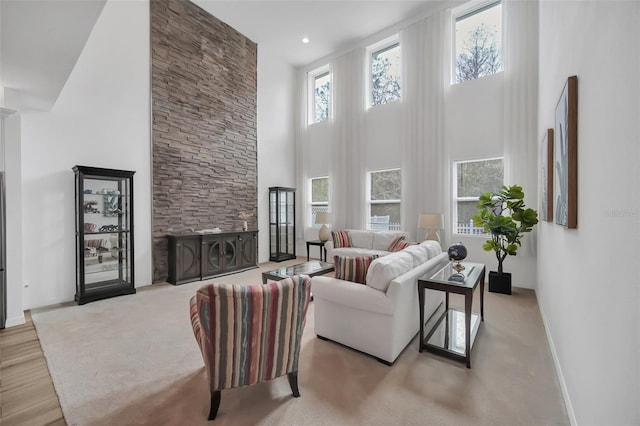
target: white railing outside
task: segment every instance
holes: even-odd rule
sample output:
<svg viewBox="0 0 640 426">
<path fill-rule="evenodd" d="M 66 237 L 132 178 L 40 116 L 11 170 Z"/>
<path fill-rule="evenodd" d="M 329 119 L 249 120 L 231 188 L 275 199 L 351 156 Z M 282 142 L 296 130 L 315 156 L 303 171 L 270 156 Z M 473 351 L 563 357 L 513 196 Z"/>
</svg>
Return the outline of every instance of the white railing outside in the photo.
<svg viewBox="0 0 640 426">
<path fill-rule="evenodd" d="M 398 222 L 390 222 L 390 216 L 386 216 L 374 216 L 370 217 L 369 223 L 367 225 L 367 229 L 371 230 L 380 231 L 388 231 L 386 230 L 396 231 L 401 230 L 401 224 Z"/>
<path fill-rule="evenodd" d="M 312 205 L 311 208 L 311 227 L 321 228 L 321 224 L 317 224 L 315 223 L 316 215 L 317 213 L 322 212 L 329 212 L 329 206 L 327 205 Z"/>
<path fill-rule="evenodd" d="M 457 227 L 457 234 L 470 235 L 485 235 L 484 231 L 482 227 L 476 227 L 473 222 L 473 219 L 468 222 L 458 222 Z"/>
</svg>

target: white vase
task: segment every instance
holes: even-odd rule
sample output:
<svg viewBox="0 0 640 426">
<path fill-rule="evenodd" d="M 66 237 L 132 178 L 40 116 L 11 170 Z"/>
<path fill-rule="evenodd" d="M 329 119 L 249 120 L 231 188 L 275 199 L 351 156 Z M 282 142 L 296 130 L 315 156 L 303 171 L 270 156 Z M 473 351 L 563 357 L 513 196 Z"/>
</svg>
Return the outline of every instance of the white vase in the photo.
<svg viewBox="0 0 640 426">
<path fill-rule="evenodd" d="M 319 232 L 319 237 L 320 241 L 324 242 L 328 241 L 331 236 L 328 228 L 325 224 L 323 224 L 320 229 Z"/>
<path fill-rule="evenodd" d="M 248 226 L 247 221 L 244 221 L 242 229 L 244 230 L 242 231 L 246 231 L 248 230 Z"/>
</svg>

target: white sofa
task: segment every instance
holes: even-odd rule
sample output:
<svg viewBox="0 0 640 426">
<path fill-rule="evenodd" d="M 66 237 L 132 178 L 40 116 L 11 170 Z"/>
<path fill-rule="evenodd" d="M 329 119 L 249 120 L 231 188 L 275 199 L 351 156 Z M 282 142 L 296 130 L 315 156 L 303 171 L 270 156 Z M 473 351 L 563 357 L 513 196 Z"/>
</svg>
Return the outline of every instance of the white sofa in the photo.
<svg viewBox="0 0 640 426">
<path fill-rule="evenodd" d="M 331 340 L 371 355 L 390 366 L 419 331 L 419 314 L 417 286 L 417 279 L 429 273 L 434 273 L 448 262 L 447 252 L 443 253 L 439 244 L 434 241 L 426 241 L 418 245 L 414 245 L 402 250 L 374 260 L 368 270 L 366 285 L 351 282 L 324 276 L 312 277 L 312 290 L 314 297 L 314 318 L 315 332 L 318 337 Z M 428 290 L 425 299 L 425 320 L 431 316 L 444 300 L 444 293 Z"/>
<path fill-rule="evenodd" d="M 332 263 L 335 255 L 352 257 L 376 255 L 383 256 L 389 254 L 386 249 L 394 238 L 398 236 L 403 236 L 407 239 L 410 238 L 410 233 L 402 231 L 382 231 L 360 230 L 352 230 L 348 229 L 347 231 L 350 237 L 351 243 L 351 247 L 334 248 L 333 242 L 331 239 L 325 243 L 325 247 L 327 256 L 327 262 Z"/>
</svg>

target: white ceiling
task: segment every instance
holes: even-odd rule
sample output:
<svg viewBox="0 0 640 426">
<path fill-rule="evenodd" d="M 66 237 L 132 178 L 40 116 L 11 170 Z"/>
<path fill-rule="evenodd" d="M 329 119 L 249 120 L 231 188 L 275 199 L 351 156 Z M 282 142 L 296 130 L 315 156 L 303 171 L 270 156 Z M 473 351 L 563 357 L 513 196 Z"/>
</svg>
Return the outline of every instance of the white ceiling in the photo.
<svg viewBox="0 0 640 426">
<path fill-rule="evenodd" d="M 403 0 L 387 1 L 353 0 L 349 1 L 323 0 L 272 1 L 268 0 L 191 0 L 196 4 L 249 38 L 258 44 L 258 49 L 277 56 L 292 65 L 297 67 L 308 64 L 334 52 L 341 51 L 354 45 L 359 41 L 397 23 L 425 13 L 443 2 L 434 0 L 408 1 Z M 309 37 L 310 43 L 304 45 L 301 41 L 303 37 Z"/>
<path fill-rule="evenodd" d="M 5 97 L 12 95 L 20 99 L 13 99 L 27 109 L 49 110 L 57 98 L 74 66 L 98 17 L 104 6 L 105 0 L 80 1 L 76 0 L 0 0 L 0 84 L 5 90 Z"/>
<path fill-rule="evenodd" d="M 261 54 L 272 55 L 296 67 L 308 64 L 332 53 L 347 49 L 360 41 L 397 23 L 426 13 L 443 3 L 435 0 L 410 1 L 356 0 L 347 1 L 327 0 L 296 0 L 282 1 L 260 0 L 193 0 L 196 4 L 257 43 Z M 5 100 L 8 93 L 18 93 L 24 108 L 49 110 L 56 100 L 76 62 L 104 5 L 106 0 L 1 0 L 0 5 L 0 86 L 5 88 Z M 300 41 L 305 35 L 311 42 L 305 45 Z"/>
</svg>

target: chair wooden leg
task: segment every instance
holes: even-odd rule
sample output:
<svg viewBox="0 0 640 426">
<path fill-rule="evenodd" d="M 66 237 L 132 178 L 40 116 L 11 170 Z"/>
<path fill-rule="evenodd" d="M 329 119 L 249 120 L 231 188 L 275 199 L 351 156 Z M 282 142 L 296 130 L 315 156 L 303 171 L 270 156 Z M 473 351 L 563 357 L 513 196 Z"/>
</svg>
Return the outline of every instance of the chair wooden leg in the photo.
<svg viewBox="0 0 640 426">
<path fill-rule="evenodd" d="M 292 393 L 294 397 L 299 397 L 300 395 L 298 387 L 297 375 L 297 371 L 295 371 L 287 374 Z"/>
<path fill-rule="evenodd" d="M 211 399 L 210 410 L 208 420 L 213 420 L 216 418 L 220 403 L 221 399 L 221 391 L 212 391 L 211 394 Z"/>
</svg>

